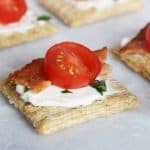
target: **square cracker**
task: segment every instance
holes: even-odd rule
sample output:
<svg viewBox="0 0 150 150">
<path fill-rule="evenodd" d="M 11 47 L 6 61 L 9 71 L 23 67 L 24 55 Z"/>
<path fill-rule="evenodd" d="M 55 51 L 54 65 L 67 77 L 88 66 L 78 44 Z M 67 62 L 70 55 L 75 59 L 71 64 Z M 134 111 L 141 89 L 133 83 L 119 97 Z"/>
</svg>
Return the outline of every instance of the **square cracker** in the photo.
<svg viewBox="0 0 150 150">
<path fill-rule="evenodd" d="M 43 25 L 38 25 L 24 33 L 14 33 L 10 35 L 1 35 L 0 33 L 0 48 L 10 47 L 17 44 L 21 44 L 21 43 L 30 41 L 44 37 L 51 35 L 57 32 L 57 29 L 52 23 L 48 22 L 47 22 Z"/>
<path fill-rule="evenodd" d="M 48 134 L 56 132 L 80 123 L 99 117 L 107 116 L 124 110 L 134 108 L 138 106 L 138 101 L 136 97 L 132 94 L 123 86 L 117 81 L 109 78 L 110 81 L 112 86 L 118 92 L 114 93 L 113 93 L 104 100 L 102 101 L 96 101 L 91 104 L 87 106 L 82 106 L 74 108 L 56 107 L 52 106 L 48 107 L 37 107 L 32 105 L 32 104 L 25 102 L 20 98 L 19 94 L 16 93 L 15 86 L 6 79 L 0 82 L 0 90 L 3 94 L 3 95 L 7 97 L 10 104 L 12 104 L 25 116 L 27 120 L 31 123 L 38 133 L 43 134 Z"/>
<path fill-rule="evenodd" d="M 93 8 L 85 10 L 80 10 L 74 7 L 70 4 L 66 2 L 63 0 L 57 0 L 57 3 L 56 0 L 38 0 L 40 4 L 47 8 L 49 10 L 57 16 L 62 20 L 68 25 L 72 27 L 78 26 L 92 22 L 110 17 L 123 14 L 129 12 L 135 11 L 141 8 L 143 5 L 141 1 L 142 0 L 127 0 L 127 2 L 120 4 L 115 5 L 111 7 L 103 9 L 104 10 L 98 11 Z"/>
</svg>

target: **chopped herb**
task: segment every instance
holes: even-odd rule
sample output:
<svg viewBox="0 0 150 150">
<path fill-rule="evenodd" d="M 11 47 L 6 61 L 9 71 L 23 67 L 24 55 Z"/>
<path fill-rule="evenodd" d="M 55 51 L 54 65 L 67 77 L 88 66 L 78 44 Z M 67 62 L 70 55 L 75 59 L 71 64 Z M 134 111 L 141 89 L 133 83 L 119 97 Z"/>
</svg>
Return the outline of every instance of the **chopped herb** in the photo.
<svg viewBox="0 0 150 150">
<path fill-rule="evenodd" d="M 72 93 L 72 92 L 68 90 L 65 90 L 61 91 L 61 93 Z"/>
<path fill-rule="evenodd" d="M 30 88 L 26 87 L 25 86 L 24 93 L 29 91 L 29 89 Z"/>
<path fill-rule="evenodd" d="M 44 15 L 42 15 L 38 17 L 37 20 L 38 20 L 41 21 L 39 20 L 47 21 L 51 19 L 50 16 Z"/>
<path fill-rule="evenodd" d="M 92 87 L 95 88 L 103 97 L 103 93 L 107 91 L 107 86 L 105 80 L 100 80 L 102 81 L 96 80 L 94 80 L 91 84 Z"/>
</svg>

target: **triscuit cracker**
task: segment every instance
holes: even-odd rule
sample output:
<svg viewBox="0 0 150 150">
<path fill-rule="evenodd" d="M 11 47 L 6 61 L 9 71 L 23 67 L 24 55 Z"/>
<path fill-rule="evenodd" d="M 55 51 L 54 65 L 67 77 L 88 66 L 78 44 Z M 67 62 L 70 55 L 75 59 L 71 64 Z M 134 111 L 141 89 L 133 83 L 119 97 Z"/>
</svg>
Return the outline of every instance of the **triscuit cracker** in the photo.
<svg viewBox="0 0 150 150">
<path fill-rule="evenodd" d="M 14 33 L 10 35 L 0 35 L 0 48 L 10 47 L 17 44 L 21 44 L 21 43 L 30 41 L 44 37 L 51 35 L 57 32 L 57 29 L 52 23 L 48 22 L 42 25 L 38 25 L 33 28 L 29 30 L 24 33 Z"/>
<path fill-rule="evenodd" d="M 147 49 L 145 43 L 145 35 L 147 27 L 150 25 L 150 23 L 146 25 L 139 33 L 124 46 L 119 48 L 114 49 L 112 52 L 117 56 L 131 68 L 136 72 L 137 72 L 143 76 L 147 79 L 150 80 L 150 53 L 145 49 Z"/>
<path fill-rule="evenodd" d="M 91 104 L 87 106 L 81 106 L 76 108 L 54 107 L 37 107 L 32 105 L 32 104 L 24 102 L 16 92 L 15 87 L 15 86 L 6 79 L 0 82 L 0 90 L 8 99 L 10 104 L 13 104 L 31 123 L 36 130 L 41 134 L 48 134 L 56 132 L 80 123 L 93 119 L 97 117 L 107 116 L 124 110 L 134 108 L 138 106 L 138 103 L 137 98 L 133 95 L 123 86 L 117 81 L 110 79 L 109 79 L 113 88 L 117 90 L 118 92 L 112 94 L 102 101 L 96 101 Z"/>
<path fill-rule="evenodd" d="M 146 79 L 150 80 L 150 55 L 149 57 L 146 53 L 141 55 L 139 54 L 133 54 L 125 53 L 123 54 L 119 53 L 119 50 L 113 50 L 114 53 L 124 62 L 131 68 L 136 72 L 140 74 L 146 78 Z"/>
<path fill-rule="evenodd" d="M 102 10 L 97 11 L 95 8 L 91 8 L 86 10 L 80 10 L 74 7 L 70 4 L 63 0 L 57 0 L 57 3 L 56 0 L 38 0 L 40 4 L 47 8 L 49 10 L 57 16 L 62 20 L 68 25 L 72 27 L 78 26 L 93 22 L 99 20 L 114 16 L 120 15 L 125 13 L 135 11 L 140 9 L 143 5 L 141 1 L 142 0 L 127 0 L 127 1 L 123 3 L 117 4 L 108 8 L 106 8 Z"/>
</svg>

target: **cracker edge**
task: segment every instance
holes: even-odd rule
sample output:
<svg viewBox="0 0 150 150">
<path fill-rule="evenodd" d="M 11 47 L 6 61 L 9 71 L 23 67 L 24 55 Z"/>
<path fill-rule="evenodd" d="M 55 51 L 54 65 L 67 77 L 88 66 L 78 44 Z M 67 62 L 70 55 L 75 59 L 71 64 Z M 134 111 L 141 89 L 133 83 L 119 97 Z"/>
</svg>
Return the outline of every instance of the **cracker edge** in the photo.
<svg viewBox="0 0 150 150">
<path fill-rule="evenodd" d="M 25 33 L 15 33 L 11 35 L 6 36 L 2 35 L 0 35 L 0 48 L 4 48 L 13 46 L 19 44 L 26 42 L 27 42 L 38 39 L 44 37 L 51 35 L 57 32 L 58 31 L 57 27 L 52 24 L 53 23 L 48 22 L 43 25 L 38 25 L 32 29 L 31 29 Z"/>
<path fill-rule="evenodd" d="M 46 8 L 56 15 L 59 18 L 64 21 L 64 23 L 72 27 L 76 27 L 79 26 L 100 20 L 115 16 L 124 14 L 124 13 L 136 11 L 143 7 L 143 4 L 141 0 L 131 0 L 133 1 L 129 0 L 128 1 L 126 4 L 122 4 L 116 5 L 110 8 L 106 9 L 105 9 L 102 11 L 96 11 L 96 9 L 89 9 L 84 11 L 80 11 L 79 9 L 73 7 L 69 4 L 68 3 L 61 0 L 58 0 L 57 4 L 54 0 L 38 0 L 39 3 Z"/>
<path fill-rule="evenodd" d="M 27 120 L 31 123 L 38 133 L 47 135 L 64 129 L 80 123 L 85 122 L 98 117 L 102 117 L 117 113 L 118 112 L 128 109 L 135 108 L 139 105 L 139 103 L 136 96 L 132 95 L 128 90 L 117 81 L 116 80 L 112 80 L 112 84 L 114 88 L 123 91 L 119 94 L 114 94 L 108 97 L 106 100 L 102 101 L 97 101 L 90 105 L 83 107 L 74 108 L 54 107 L 36 107 L 28 103 L 25 103 L 19 96 L 16 92 L 14 86 L 9 83 L 7 79 L 0 81 L 0 90 L 3 94 L 3 95 L 7 97 L 10 104 L 12 104 L 25 116 Z"/>
<path fill-rule="evenodd" d="M 133 58 L 135 57 L 130 56 L 132 57 L 128 57 L 131 55 L 127 54 L 129 55 L 121 55 L 119 52 L 120 47 L 119 46 L 117 47 L 111 50 L 113 51 L 110 51 L 114 54 L 130 68 L 144 77 L 145 79 L 150 80 L 150 70 L 146 70 L 149 69 L 145 67 L 141 65 L 140 66 L 140 61 L 133 61 Z"/>
</svg>

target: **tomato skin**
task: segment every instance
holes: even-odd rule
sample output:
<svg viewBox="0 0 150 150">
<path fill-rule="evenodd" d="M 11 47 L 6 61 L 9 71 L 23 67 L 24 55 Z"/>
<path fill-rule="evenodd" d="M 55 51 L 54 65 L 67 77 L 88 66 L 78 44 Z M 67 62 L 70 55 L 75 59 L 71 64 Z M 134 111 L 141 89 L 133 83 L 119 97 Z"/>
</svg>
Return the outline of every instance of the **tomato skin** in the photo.
<svg viewBox="0 0 150 150">
<path fill-rule="evenodd" d="M 145 39 L 146 37 L 145 41 L 146 40 L 147 51 L 150 52 L 150 25 L 148 25 L 146 31 Z"/>
<path fill-rule="evenodd" d="M 27 6 L 25 0 L 0 0 L 0 24 L 7 24 L 16 22 L 20 20 L 21 18 L 25 13 L 27 9 Z"/>
<path fill-rule="evenodd" d="M 89 85 L 96 77 L 100 72 L 102 67 L 101 63 L 98 58 L 94 53 L 84 46 L 77 43 L 71 42 L 63 42 L 58 44 L 57 44 L 50 48 L 47 52 L 45 58 L 45 64 L 44 69 L 48 79 L 49 80 L 55 85 L 66 89 L 71 89 L 80 88 Z M 62 58 L 62 61 L 56 58 Z M 64 57 L 60 56 L 62 53 Z M 59 60 L 58 62 L 57 64 L 57 60 Z"/>
</svg>

